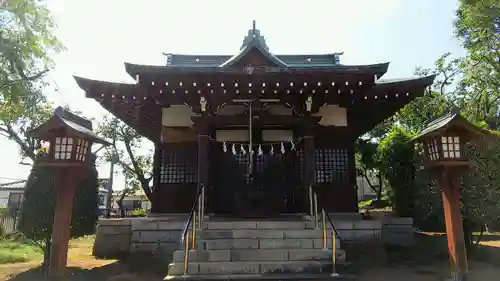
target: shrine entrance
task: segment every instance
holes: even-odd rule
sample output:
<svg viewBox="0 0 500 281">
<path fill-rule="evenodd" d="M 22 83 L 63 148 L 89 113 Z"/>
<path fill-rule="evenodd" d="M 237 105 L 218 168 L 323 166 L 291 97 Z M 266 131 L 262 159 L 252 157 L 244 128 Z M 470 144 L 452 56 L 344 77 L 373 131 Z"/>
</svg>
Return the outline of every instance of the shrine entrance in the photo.
<svg viewBox="0 0 500 281">
<path fill-rule="evenodd" d="M 217 214 L 229 215 L 244 218 L 257 218 L 278 216 L 283 213 L 300 213 L 307 211 L 300 208 L 303 199 L 300 195 L 301 184 L 297 180 L 297 163 L 295 150 L 284 153 L 270 154 L 257 151 L 250 155 L 247 151 L 231 151 L 230 147 L 228 152 L 220 151 L 214 164 L 216 168 L 213 191 L 214 206 L 213 211 Z M 251 166 L 250 157 L 254 158 Z"/>
</svg>

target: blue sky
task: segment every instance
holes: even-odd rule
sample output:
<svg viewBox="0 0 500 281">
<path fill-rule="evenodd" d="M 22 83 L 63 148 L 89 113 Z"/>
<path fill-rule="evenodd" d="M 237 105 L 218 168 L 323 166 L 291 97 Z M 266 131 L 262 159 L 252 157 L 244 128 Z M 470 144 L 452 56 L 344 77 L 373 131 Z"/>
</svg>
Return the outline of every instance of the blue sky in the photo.
<svg viewBox="0 0 500 281">
<path fill-rule="evenodd" d="M 49 0 L 49 6 L 59 27 L 55 33 L 67 48 L 66 52 L 55 56 L 56 68 L 48 77 L 56 87 L 47 89 L 47 95 L 57 106 L 66 104 L 90 117 L 101 118 L 107 113 L 95 101 L 86 99 L 72 78 L 73 74 L 101 80 L 122 81 L 133 81 L 124 71 L 123 61 L 150 64 L 164 64 L 163 52 L 202 54 L 235 54 L 255 19 L 258 27 L 266 38 L 267 44 L 273 53 L 287 54 L 302 53 L 328 53 L 344 51 L 341 64 L 366 64 L 391 61 L 389 70 L 385 77 L 410 77 L 416 66 L 431 67 L 436 59 L 445 52 L 452 52 L 456 57 L 465 53 L 453 35 L 452 23 L 458 0 L 327 0 L 290 1 L 278 0 L 269 1 L 211 0 L 140 0 Z M 0 138 L 0 177 L 26 178 L 30 167 L 17 165 L 20 160 L 16 144 Z M 99 168 L 100 176 L 105 177 L 109 174 L 108 164 Z"/>
</svg>

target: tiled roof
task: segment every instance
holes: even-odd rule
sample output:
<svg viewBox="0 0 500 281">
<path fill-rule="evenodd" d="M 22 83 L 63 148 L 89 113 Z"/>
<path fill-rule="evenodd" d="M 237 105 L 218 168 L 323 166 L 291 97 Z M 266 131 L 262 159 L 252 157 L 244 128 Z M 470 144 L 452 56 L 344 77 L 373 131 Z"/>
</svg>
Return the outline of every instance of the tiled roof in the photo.
<svg viewBox="0 0 500 281">
<path fill-rule="evenodd" d="M 26 182 L 26 180 L 5 179 L 0 179 L 0 189 L 24 189 Z"/>
<path fill-rule="evenodd" d="M 451 124 L 454 124 L 461 127 L 465 129 L 469 132 L 476 135 L 486 135 L 489 133 L 483 129 L 476 126 L 463 117 L 459 112 L 450 112 L 428 123 L 426 128 L 423 129 L 418 135 L 414 137 L 411 141 L 413 141 L 434 133 L 438 132 L 447 127 Z"/>
</svg>

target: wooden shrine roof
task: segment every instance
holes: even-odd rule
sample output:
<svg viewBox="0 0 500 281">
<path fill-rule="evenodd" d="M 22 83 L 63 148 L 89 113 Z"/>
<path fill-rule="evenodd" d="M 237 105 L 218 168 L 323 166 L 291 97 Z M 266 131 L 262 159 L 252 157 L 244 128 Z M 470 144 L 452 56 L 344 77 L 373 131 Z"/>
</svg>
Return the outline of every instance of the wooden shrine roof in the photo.
<svg viewBox="0 0 500 281">
<path fill-rule="evenodd" d="M 423 90 L 433 82 L 435 76 L 392 80 L 379 80 L 387 71 L 389 63 L 383 63 L 364 65 L 343 65 L 339 63 L 338 57 L 341 53 L 321 55 L 275 55 L 270 52 L 260 31 L 255 29 L 255 22 L 253 29 L 249 30 L 238 53 L 232 56 L 200 56 L 167 54 L 167 65 L 142 65 L 125 63 L 125 71 L 137 80 L 135 84 L 114 83 L 83 78 L 74 76 L 78 84 L 86 93 L 86 96 L 99 102 L 103 107 L 153 141 L 159 140 L 161 133 L 162 107 L 186 104 L 192 108 L 195 113 L 216 114 L 219 108 L 236 100 L 254 99 L 265 100 L 274 100 L 292 108 L 295 115 L 302 115 L 306 109 L 306 100 L 312 100 L 311 113 L 317 112 L 323 104 L 335 104 L 349 108 L 349 112 L 360 116 L 354 124 L 361 134 L 384 119 L 392 115 L 414 98 L 423 94 Z M 209 106 L 202 106 L 202 102 Z"/>
<path fill-rule="evenodd" d="M 74 76 L 80 88 L 84 89 L 87 97 L 94 99 L 110 112 L 134 128 L 140 133 L 153 141 L 158 140 L 161 132 L 161 108 L 176 104 L 189 104 L 196 113 L 200 111 L 198 102 L 200 94 L 195 91 L 191 91 L 187 94 L 178 90 L 179 94 L 166 93 L 164 94 L 156 93 L 149 87 L 145 87 L 139 83 L 133 84 L 117 83 L 95 80 Z M 353 110 L 354 114 L 360 116 L 357 126 L 360 134 L 367 131 L 377 124 L 395 113 L 414 98 L 422 95 L 425 88 L 433 83 L 434 75 L 425 77 L 383 81 L 377 81 L 374 86 L 354 92 L 343 91 L 339 94 L 339 88 L 334 86 L 324 87 L 322 91 L 317 90 L 313 97 L 314 103 L 319 106 L 325 103 L 336 104 L 340 103 Z M 288 94 L 282 93 L 276 96 L 283 103 L 291 107 L 303 107 L 304 95 L 298 91 L 292 91 Z M 219 94 L 220 100 L 207 96 L 208 101 L 218 104 L 212 108 L 217 108 L 225 103 L 230 103 L 231 99 L 243 98 L 249 95 L 237 94 L 234 90 Z M 171 102 L 166 105 L 165 100 Z M 313 89 L 306 93 L 312 93 Z M 257 96 L 262 94 L 258 91 Z"/>
<path fill-rule="evenodd" d="M 220 66 L 233 57 L 233 55 L 199 55 L 181 54 L 163 53 L 167 61 L 166 65 L 182 67 L 216 67 Z M 330 54 L 308 54 L 286 55 L 273 55 L 278 59 L 285 63 L 289 67 L 304 67 L 327 66 L 334 66 L 339 64 L 338 57 L 343 53 L 332 53 Z"/>
</svg>

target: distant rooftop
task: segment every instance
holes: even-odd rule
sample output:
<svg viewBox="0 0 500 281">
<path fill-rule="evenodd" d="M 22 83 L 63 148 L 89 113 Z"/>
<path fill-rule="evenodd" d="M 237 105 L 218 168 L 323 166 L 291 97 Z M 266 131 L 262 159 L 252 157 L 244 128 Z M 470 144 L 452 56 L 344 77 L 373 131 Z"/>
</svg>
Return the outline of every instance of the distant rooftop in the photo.
<svg viewBox="0 0 500 281">
<path fill-rule="evenodd" d="M 0 189 L 24 189 L 27 180 L 17 179 L 19 180 L 13 179 L 0 179 Z"/>
</svg>

